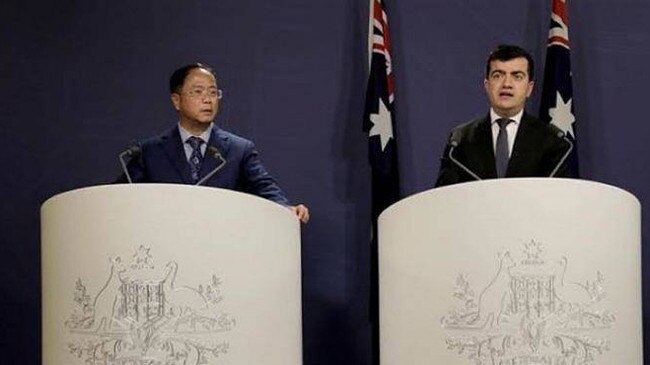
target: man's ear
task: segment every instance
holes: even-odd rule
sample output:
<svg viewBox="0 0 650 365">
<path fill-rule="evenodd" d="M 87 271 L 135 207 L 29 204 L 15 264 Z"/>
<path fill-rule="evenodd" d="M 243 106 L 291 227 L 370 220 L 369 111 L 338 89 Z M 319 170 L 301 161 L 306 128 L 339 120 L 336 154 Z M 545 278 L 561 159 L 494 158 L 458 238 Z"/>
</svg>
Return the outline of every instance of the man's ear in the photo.
<svg viewBox="0 0 650 365">
<path fill-rule="evenodd" d="M 180 109 L 180 98 L 179 94 L 175 93 L 173 93 L 171 94 L 171 98 L 172 104 L 173 104 L 176 111 L 179 111 Z"/>
</svg>

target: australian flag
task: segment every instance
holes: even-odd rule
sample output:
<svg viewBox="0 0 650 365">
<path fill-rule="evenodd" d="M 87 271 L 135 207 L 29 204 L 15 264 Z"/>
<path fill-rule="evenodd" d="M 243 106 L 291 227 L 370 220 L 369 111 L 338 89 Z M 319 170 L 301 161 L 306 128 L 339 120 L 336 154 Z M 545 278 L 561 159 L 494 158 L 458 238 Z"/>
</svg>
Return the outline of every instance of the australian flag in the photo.
<svg viewBox="0 0 650 365">
<path fill-rule="evenodd" d="M 368 133 L 369 153 L 369 161 L 372 172 L 372 218 L 374 223 L 381 212 L 387 207 L 399 199 L 399 181 L 395 132 L 394 104 L 395 96 L 395 90 L 388 22 L 385 6 L 381 0 L 372 0 L 372 4 L 370 14 L 372 30 L 369 36 L 370 65 L 363 124 L 363 130 Z"/>
<path fill-rule="evenodd" d="M 568 24 L 568 14 L 566 0 L 552 0 L 552 10 L 547 50 L 542 94 L 539 117 L 543 120 L 551 123 L 558 127 L 574 143 L 574 147 L 568 159 L 570 170 L 575 177 L 579 176 L 579 170 L 576 141 L 576 122 L 573 103 L 573 95 Z"/>
<path fill-rule="evenodd" d="M 373 325 L 372 342 L 373 364 L 379 364 L 378 258 L 377 243 L 377 218 L 384 209 L 399 200 L 400 195 L 394 109 L 395 95 L 395 88 L 387 12 L 383 0 L 371 0 L 370 13 L 369 51 L 370 63 L 363 122 L 363 130 L 368 133 L 369 159 L 372 177 L 371 198 L 372 237 L 370 245 L 370 294 L 369 311 L 370 321 Z"/>
</svg>

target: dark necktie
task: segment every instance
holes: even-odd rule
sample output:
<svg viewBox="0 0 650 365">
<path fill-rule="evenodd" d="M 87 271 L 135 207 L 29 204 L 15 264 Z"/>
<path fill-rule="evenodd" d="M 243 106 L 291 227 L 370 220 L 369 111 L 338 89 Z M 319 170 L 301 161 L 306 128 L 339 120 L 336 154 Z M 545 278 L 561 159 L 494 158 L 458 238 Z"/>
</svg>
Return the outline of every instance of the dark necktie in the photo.
<svg viewBox="0 0 650 365">
<path fill-rule="evenodd" d="M 508 137 L 508 133 L 506 129 L 506 126 L 513 121 L 509 119 L 499 119 L 495 121 L 499 126 L 499 131 L 497 136 L 496 145 L 496 163 L 497 175 L 500 179 L 505 176 L 507 170 L 509 158 Z"/>
<path fill-rule="evenodd" d="M 195 184 L 199 179 L 199 173 L 203 159 L 203 156 L 201 152 L 201 147 L 204 142 L 201 138 L 192 136 L 185 141 L 191 146 L 192 150 L 189 160 L 191 177 Z"/>
</svg>

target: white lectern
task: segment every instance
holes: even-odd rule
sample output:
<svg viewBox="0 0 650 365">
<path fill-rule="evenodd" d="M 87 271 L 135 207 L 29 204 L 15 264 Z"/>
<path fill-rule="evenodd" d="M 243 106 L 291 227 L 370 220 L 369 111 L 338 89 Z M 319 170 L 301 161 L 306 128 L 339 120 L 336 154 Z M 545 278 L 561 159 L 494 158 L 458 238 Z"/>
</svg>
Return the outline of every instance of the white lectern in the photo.
<svg viewBox="0 0 650 365">
<path fill-rule="evenodd" d="M 640 204 L 634 196 L 620 189 L 598 183 L 565 179 L 502 179 L 468 183 L 431 190 L 405 199 L 388 208 L 379 219 L 380 333 L 382 365 L 425 364 L 465 365 L 612 364 L 641 365 L 642 361 L 641 272 L 640 267 Z"/>
<path fill-rule="evenodd" d="M 81 189 L 58 195 L 45 202 L 42 209 L 43 364 L 51 365 L 238 364 L 269 364 L 282 365 L 302 363 L 301 313 L 300 229 L 298 221 L 285 207 L 251 195 L 213 188 L 158 184 L 104 186 Z"/>
</svg>

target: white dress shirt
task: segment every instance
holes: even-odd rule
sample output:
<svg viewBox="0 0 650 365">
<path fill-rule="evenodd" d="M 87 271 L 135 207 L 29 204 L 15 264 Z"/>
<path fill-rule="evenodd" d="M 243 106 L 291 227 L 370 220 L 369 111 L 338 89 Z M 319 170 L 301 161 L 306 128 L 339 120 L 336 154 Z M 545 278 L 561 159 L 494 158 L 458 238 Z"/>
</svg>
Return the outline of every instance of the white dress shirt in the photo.
<svg viewBox="0 0 650 365">
<path fill-rule="evenodd" d="M 183 143 L 185 155 L 188 162 L 189 162 L 191 156 L 193 151 L 191 145 L 188 143 L 186 143 L 189 138 L 193 136 L 193 135 L 182 127 L 179 122 L 178 127 L 181 139 Z M 210 125 L 202 134 L 197 136 L 205 142 L 200 146 L 201 150 L 201 154 L 204 156 L 211 133 L 213 127 L 213 123 L 210 123 Z"/>
</svg>

